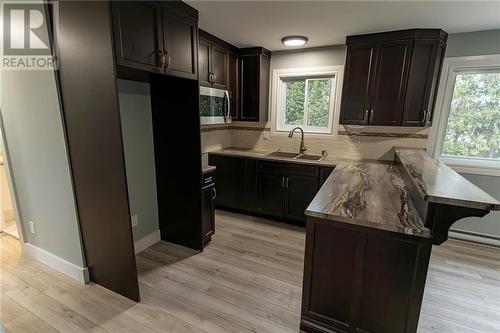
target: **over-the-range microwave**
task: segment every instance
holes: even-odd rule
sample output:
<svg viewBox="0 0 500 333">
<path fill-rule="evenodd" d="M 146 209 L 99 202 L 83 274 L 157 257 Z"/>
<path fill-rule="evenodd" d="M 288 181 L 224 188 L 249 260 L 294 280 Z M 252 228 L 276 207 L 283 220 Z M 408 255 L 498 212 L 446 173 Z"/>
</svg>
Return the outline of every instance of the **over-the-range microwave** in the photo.
<svg viewBox="0 0 500 333">
<path fill-rule="evenodd" d="M 200 86 L 200 110 L 201 124 L 222 124 L 231 122 L 230 103 L 230 99 L 229 92 L 226 90 L 219 89 Z"/>
</svg>

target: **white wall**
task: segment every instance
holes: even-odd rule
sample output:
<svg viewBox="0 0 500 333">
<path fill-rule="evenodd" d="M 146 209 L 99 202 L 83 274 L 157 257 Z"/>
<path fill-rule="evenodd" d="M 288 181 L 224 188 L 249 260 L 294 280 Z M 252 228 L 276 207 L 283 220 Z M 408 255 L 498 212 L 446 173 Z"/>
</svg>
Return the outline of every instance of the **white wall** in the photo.
<svg viewBox="0 0 500 333">
<path fill-rule="evenodd" d="M 84 266 L 84 259 L 70 172 L 66 145 L 54 74 L 52 71 L 3 71 L 1 79 L 1 109 L 14 180 L 22 217 L 22 224 L 25 231 L 25 241 L 49 252 L 78 266 Z M 36 234 L 30 234 L 29 220 L 35 221 Z"/>
<path fill-rule="evenodd" d="M 135 242 L 159 229 L 155 168 L 152 121 L 150 88 L 148 83 L 118 80 L 118 85 L 120 109 L 128 189 L 130 210 L 130 215 L 138 215 L 138 225 L 132 229 Z"/>
</svg>

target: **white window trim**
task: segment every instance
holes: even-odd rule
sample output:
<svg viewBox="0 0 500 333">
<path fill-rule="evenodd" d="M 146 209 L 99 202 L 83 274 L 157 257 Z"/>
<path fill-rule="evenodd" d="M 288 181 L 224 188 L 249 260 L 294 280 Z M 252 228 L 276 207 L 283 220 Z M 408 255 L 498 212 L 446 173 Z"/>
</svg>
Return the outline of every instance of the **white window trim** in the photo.
<svg viewBox="0 0 500 333">
<path fill-rule="evenodd" d="M 332 92 L 331 99 L 333 98 L 334 103 L 330 103 L 329 120 L 331 126 L 323 131 L 318 131 L 312 128 L 301 126 L 307 134 L 319 136 L 337 137 L 339 116 L 344 66 L 339 64 L 338 66 L 305 67 L 301 68 L 289 68 L 273 69 L 272 74 L 271 105 L 271 134 L 276 135 L 287 135 L 289 131 L 293 126 L 288 129 L 279 128 L 278 112 L 283 104 L 285 95 L 282 91 L 283 87 L 282 82 L 283 78 L 317 77 L 326 76 L 334 76 L 332 84 L 335 88 Z"/>
<path fill-rule="evenodd" d="M 429 137 L 427 149 L 428 153 L 440 160 L 458 172 L 473 174 L 500 176 L 500 162 L 486 159 L 477 158 L 451 157 L 441 156 L 441 152 L 444 139 L 456 77 L 457 74 L 480 70 L 485 72 L 489 70 L 500 69 L 500 53 L 495 55 L 456 57 L 445 58 L 443 64 L 434 113 L 434 120 Z"/>
</svg>

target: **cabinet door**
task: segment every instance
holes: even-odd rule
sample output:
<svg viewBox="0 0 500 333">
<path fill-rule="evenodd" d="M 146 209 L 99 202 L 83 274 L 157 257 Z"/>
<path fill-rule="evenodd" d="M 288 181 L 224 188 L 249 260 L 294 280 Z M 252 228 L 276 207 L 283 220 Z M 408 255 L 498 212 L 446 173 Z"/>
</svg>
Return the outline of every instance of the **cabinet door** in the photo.
<svg viewBox="0 0 500 333">
<path fill-rule="evenodd" d="M 246 210 L 246 160 L 247 159 L 227 156 L 209 155 L 209 164 L 217 167 L 215 172 L 217 181 L 217 197 L 215 200 L 216 206 L 241 210 Z"/>
<path fill-rule="evenodd" d="M 257 196 L 258 206 L 258 211 L 261 213 L 282 218 L 284 209 L 284 189 L 285 177 L 279 174 L 259 173 L 257 177 L 258 179 L 258 192 Z"/>
<path fill-rule="evenodd" d="M 412 41 L 404 41 L 388 42 L 380 45 L 378 49 L 377 56 L 376 73 L 371 101 L 369 123 L 375 125 L 401 125 L 404 103 L 404 94 L 406 87 Z"/>
<path fill-rule="evenodd" d="M 228 60 L 228 51 L 212 43 L 211 54 L 211 64 L 212 78 L 212 82 L 217 88 L 226 89 L 227 87 L 227 82 Z"/>
<path fill-rule="evenodd" d="M 347 50 L 347 54 L 341 106 L 340 124 L 367 124 L 368 120 L 368 113 L 370 88 L 373 66 L 376 50 L 373 45 L 365 45 L 361 46 L 349 46 Z"/>
<path fill-rule="evenodd" d="M 190 79 L 197 79 L 197 63 L 198 59 L 197 52 L 197 23 L 195 19 L 188 18 L 185 13 L 181 12 L 174 1 L 172 4 L 167 1 L 163 8 L 163 16 L 164 42 L 166 54 L 166 73 L 172 75 Z"/>
<path fill-rule="evenodd" d="M 211 85 L 210 80 L 210 43 L 204 39 L 200 38 L 198 48 L 198 61 L 199 79 L 201 85 L 209 86 Z"/>
<path fill-rule="evenodd" d="M 203 188 L 202 207 L 202 219 L 203 241 L 204 245 L 208 243 L 211 239 L 211 237 L 215 232 L 215 225 L 214 204 L 214 200 L 216 196 L 215 186 L 213 185 Z"/>
<path fill-rule="evenodd" d="M 285 211 L 285 217 L 297 221 L 305 223 L 306 219 L 304 212 L 318 191 L 318 178 L 301 176 L 287 176 L 285 183 L 286 190 Z"/>
<path fill-rule="evenodd" d="M 433 102 L 433 97 L 438 77 L 434 73 L 438 72 L 436 67 L 440 65 L 440 42 L 437 40 L 415 40 L 413 47 L 412 56 L 409 74 L 408 84 L 406 92 L 403 119 L 403 125 L 410 126 L 425 126 L 431 115 Z"/>
<path fill-rule="evenodd" d="M 357 257 L 359 250 L 358 242 L 361 237 L 354 231 L 342 228 L 337 228 L 327 223 L 307 223 L 306 239 L 304 281 L 302 299 L 302 316 L 338 329 L 339 332 L 357 332 L 350 329 L 352 295 L 356 281 L 356 265 L 359 261 Z"/>
<path fill-rule="evenodd" d="M 330 167 L 321 167 L 320 170 L 319 179 L 318 190 L 321 188 L 326 181 L 329 176 L 333 172 L 334 168 Z"/>
<path fill-rule="evenodd" d="M 231 117 L 234 119 L 238 119 L 239 115 L 239 91 L 238 86 L 239 88 L 238 80 L 239 76 L 238 69 L 238 56 L 234 54 L 230 53 L 228 59 L 228 85 L 227 89 L 229 90 L 230 98 L 231 101 L 230 104 Z"/>
<path fill-rule="evenodd" d="M 260 89 L 259 85 L 260 73 L 260 56 L 255 56 L 247 56 L 241 57 L 240 62 L 241 71 L 240 72 L 240 80 L 239 80 L 241 88 L 240 104 L 240 119 L 242 120 L 259 121 L 259 95 Z"/>
<path fill-rule="evenodd" d="M 152 2 L 125 2 L 112 2 L 112 10 L 114 37 L 117 65 L 132 68 L 149 71 L 161 72 L 161 53 L 163 49 L 161 13 L 161 9 L 159 4 Z"/>
</svg>

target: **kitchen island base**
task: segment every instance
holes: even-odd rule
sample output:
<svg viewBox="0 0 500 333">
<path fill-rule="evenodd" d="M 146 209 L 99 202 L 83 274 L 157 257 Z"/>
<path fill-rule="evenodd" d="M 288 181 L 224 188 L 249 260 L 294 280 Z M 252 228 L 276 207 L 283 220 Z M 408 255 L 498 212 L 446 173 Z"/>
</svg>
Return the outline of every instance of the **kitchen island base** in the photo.
<svg viewBox="0 0 500 333">
<path fill-rule="evenodd" d="M 356 332 L 387 333 L 416 332 L 432 245 L 432 239 L 343 223 L 314 217 L 308 217 L 307 225 L 302 308 L 300 329 L 306 332 Z"/>
</svg>

